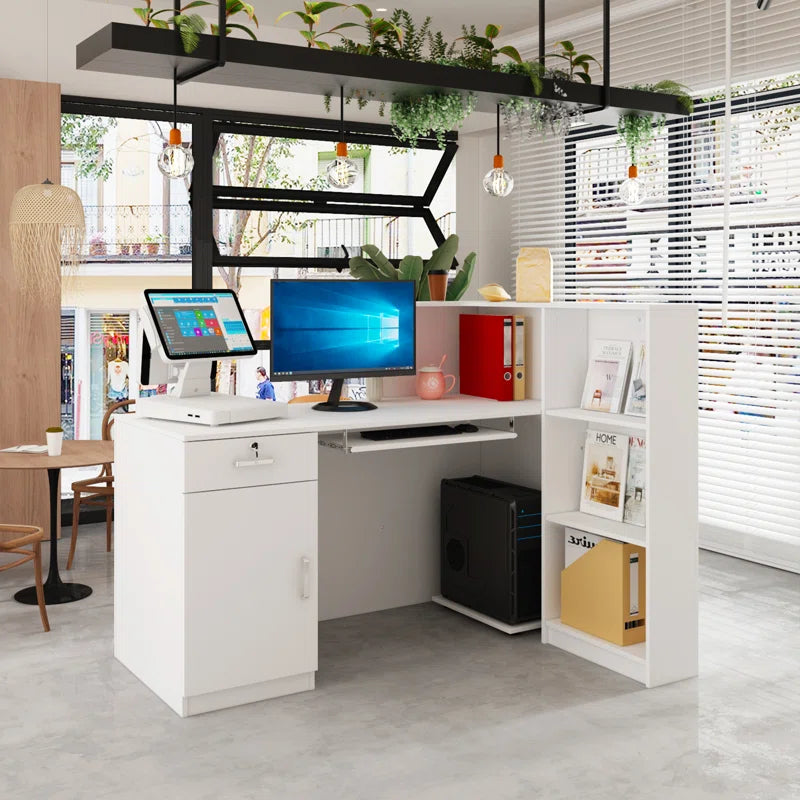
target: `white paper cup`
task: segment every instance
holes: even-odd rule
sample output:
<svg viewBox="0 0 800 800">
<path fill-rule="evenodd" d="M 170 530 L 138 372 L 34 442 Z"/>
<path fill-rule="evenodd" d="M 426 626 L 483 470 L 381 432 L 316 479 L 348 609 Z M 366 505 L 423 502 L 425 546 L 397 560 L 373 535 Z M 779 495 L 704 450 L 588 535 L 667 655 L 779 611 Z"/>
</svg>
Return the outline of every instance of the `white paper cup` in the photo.
<svg viewBox="0 0 800 800">
<path fill-rule="evenodd" d="M 63 431 L 57 432 L 46 432 L 46 435 L 48 451 L 48 456 L 60 456 L 62 452 L 63 436 Z"/>
</svg>

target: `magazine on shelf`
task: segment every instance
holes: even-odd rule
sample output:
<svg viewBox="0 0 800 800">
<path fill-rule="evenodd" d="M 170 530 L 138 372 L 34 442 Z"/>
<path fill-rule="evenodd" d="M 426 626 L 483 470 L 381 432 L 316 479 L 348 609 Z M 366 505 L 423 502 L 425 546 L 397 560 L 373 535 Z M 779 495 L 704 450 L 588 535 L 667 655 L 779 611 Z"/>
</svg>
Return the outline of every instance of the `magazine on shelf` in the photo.
<svg viewBox="0 0 800 800">
<path fill-rule="evenodd" d="M 581 406 L 585 409 L 610 413 L 621 413 L 631 358 L 631 342 L 616 340 L 597 340 L 593 343 L 590 355 Z"/>
<path fill-rule="evenodd" d="M 625 494 L 623 522 L 641 526 L 645 526 L 646 500 L 646 488 L 645 484 L 646 466 L 646 445 L 644 437 L 630 436 L 629 441 L 627 470 L 625 485 Z"/>
<path fill-rule="evenodd" d="M 641 416 L 646 416 L 646 353 L 645 344 L 640 344 L 636 351 L 636 356 L 631 373 L 625 409 L 626 414 Z"/>
<path fill-rule="evenodd" d="M 628 456 L 628 434 L 603 431 L 587 430 L 584 454 L 583 483 L 579 511 L 622 522 L 625 496 L 625 480 Z"/>
</svg>

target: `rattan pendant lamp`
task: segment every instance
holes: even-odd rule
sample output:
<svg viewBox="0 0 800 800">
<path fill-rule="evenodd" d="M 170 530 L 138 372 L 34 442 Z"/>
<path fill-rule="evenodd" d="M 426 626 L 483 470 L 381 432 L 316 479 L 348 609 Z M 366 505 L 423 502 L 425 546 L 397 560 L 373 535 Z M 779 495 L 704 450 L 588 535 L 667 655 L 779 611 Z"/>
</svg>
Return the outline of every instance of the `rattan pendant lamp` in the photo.
<svg viewBox="0 0 800 800">
<path fill-rule="evenodd" d="M 60 287 L 60 274 L 61 266 L 74 270 L 80 260 L 85 233 L 85 222 L 83 205 L 77 193 L 68 187 L 53 184 L 48 177 L 43 183 L 24 186 L 16 192 L 10 208 L 9 229 L 13 264 L 20 277 L 20 284 L 24 295 L 40 295 Z M 45 52 L 49 54 L 49 0 L 45 7 Z M 49 56 L 46 56 L 46 82 L 49 82 Z M 49 140 L 49 110 L 47 123 Z"/>
</svg>

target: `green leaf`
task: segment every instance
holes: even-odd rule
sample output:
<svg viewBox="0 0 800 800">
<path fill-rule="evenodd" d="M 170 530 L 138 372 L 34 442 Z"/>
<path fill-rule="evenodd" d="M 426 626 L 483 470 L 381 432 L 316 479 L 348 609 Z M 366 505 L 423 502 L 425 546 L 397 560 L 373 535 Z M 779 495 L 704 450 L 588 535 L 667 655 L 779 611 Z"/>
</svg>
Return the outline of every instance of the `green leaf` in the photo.
<svg viewBox="0 0 800 800">
<path fill-rule="evenodd" d="M 490 39 L 484 37 L 469 35 L 465 37 L 462 37 L 475 44 L 483 49 L 490 50 L 494 50 L 494 46 Z"/>
<path fill-rule="evenodd" d="M 564 41 L 557 42 L 555 46 L 561 46 L 564 51 L 571 52 L 575 52 L 574 46 L 572 42 L 568 40 L 562 40 Z"/>
<path fill-rule="evenodd" d="M 205 6 L 215 5 L 207 0 L 193 0 L 191 2 L 181 8 L 181 14 L 193 8 Z"/>
<path fill-rule="evenodd" d="M 496 38 L 499 34 L 502 26 L 492 25 L 494 24 L 487 24 L 485 31 L 485 35 L 489 40 Z"/>
<path fill-rule="evenodd" d="M 374 263 L 379 272 L 383 275 L 385 279 L 396 280 L 398 276 L 397 271 L 394 266 L 376 245 L 367 244 L 362 246 L 362 252 L 367 254 Z"/>
<path fill-rule="evenodd" d="M 169 29 L 170 27 L 168 22 L 161 20 L 151 20 L 151 24 L 158 29 Z"/>
<path fill-rule="evenodd" d="M 226 30 L 235 29 L 241 30 L 247 34 L 252 40 L 257 41 L 257 38 L 253 31 L 243 25 L 234 23 L 228 23 L 226 26 Z"/>
<path fill-rule="evenodd" d="M 354 8 L 358 10 L 368 19 L 372 18 L 373 14 L 372 10 L 368 7 L 365 4 L 352 4 L 351 8 Z"/>
<path fill-rule="evenodd" d="M 591 84 L 592 82 L 591 76 L 586 72 L 577 72 L 575 77 L 577 77 L 587 84 Z"/>
<path fill-rule="evenodd" d="M 497 53 L 505 55 L 509 57 L 514 61 L 518 63 L 522 63 L 522 58 L 520 54 L 516 48 L 512 46 L 508 45 L 502 47 L 498 49 Z"/>
<path fill-rule="evenodd" d="M 430 259 L 427 264 L 428 270 L 449 270 L 457 253 L 459 238 L 456 234 L 452 234 L 435 250 L 434 250 Z"/>
<path fill-rule="evenodd" d="M 361 280 L 384 280 L 383 276 L 379 273 L 376 267 L 361 256 L 356 256 L 349 259 L 350 274 L 356 279 Z"/>
<path fill-rule="evenodd" d="M 300 30 L 299 32 L 301 36 L 302 36 L 309 42 L 314 44 L 315 36 L 313 32 L 306 30 Z"/>
<path fill-rule="evenodd" d="M 333 8 L 341 8 L 346 7 L 346 4 L 338 2 L 331 2 L 327 0 L 323 2 L 310 3 L 310 11 L 315 14 L 320 14 Z"/>
<path fill-rule="evenodd" d="M 146 25 L 149 17 L 149 9 L 145 8 L 134 8 L 133 11 Z"/>
<path fill-rule="evenodd" d="M 401 260 L 399 265 L 398 272 L 399 279 L 406 280 L 415 280 L 415 298 L 419 290 L 419 284 L 423 269 L 423 260 L 420 256 L 408 255 Z"/>
<path fill-rule="evenodd" d="M 476 259 L 476 253 L 471 251 L 465 259 L 461 267 L 454 278 L 447 287 L 446 300 L 451 301 L 459 301 L 469 286 L 474 270 Z"/>
<path fill-rule="evenodd" d="M 358 23 L 350 22 L 345 22 L 337 25 L 331 28 L 327 33 L 331 33 L 343 28 L 358 27 L 364 27 Z"/>
<path fill-rule="evenodd" d="M 276 19 L 276 23 L 279 22 L 286 17 L 292 15 L 296 15 L 302 19 L 305 16 L 303 12 L 297 11 L 283 11 Z"/>
<path fill-rule="evenodd" d="M 332 49 L 328 43 L 318 39 L 317 39 L 312 43 L 320 49 L 327 50 Z"/>
</svg>

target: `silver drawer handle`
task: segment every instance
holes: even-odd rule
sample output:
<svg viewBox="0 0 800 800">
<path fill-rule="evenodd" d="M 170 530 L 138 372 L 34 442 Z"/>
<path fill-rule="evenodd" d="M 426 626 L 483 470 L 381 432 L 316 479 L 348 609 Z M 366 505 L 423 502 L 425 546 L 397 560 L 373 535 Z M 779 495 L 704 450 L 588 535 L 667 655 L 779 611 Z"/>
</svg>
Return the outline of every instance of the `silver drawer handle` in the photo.
<svg viewBox="0 0 800 800">
<path fill-rule="evenodd" d="M 240 460 L 234 461 L 234 467 L 239 468 L 250 467 L 274 464 L 274 458 L 262 458 L 260 459 Z"/>
<path fill-rule="evenodd" d="M 301 558 L 302 568 L 302 598 L 306 599 L 310 598 L 311 587 L 310 584 L 310 559 L 306 557 Z"/>
</svg>

